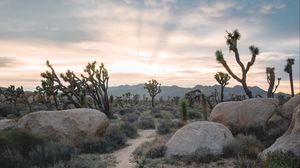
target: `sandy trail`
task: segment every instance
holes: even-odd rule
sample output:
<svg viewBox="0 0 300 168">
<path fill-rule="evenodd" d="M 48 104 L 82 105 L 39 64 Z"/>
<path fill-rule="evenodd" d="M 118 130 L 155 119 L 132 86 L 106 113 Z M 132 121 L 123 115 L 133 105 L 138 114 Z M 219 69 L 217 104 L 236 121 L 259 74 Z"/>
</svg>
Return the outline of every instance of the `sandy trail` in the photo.
<svg viewBox="0 0 300 168">
<path fill-rule="evenodd" d="M 129 139 L 128 142 L 128 146 L 119 150 L 115 151 L 113 154 L 115 157 L 117 162 L 116 167 L 117 168 L 134 168 L 135 164 L 136 163 L 131 163 L 130 161 L 132 157 L 131 153 L 139 146 L 143 143 L 149 141 L 153 140 L 155 137 L 155 130 L 142 130 L 137 133 L 140 135 L 140 136 L 135 139 Z"/>
</svg>

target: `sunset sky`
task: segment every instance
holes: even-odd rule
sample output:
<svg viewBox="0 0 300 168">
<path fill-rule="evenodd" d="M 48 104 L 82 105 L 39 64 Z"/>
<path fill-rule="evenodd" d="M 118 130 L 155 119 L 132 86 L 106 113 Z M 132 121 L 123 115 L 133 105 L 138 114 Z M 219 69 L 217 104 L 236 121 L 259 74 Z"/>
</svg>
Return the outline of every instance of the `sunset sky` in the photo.
<svg viewBox="0 0 300 168">
<path fill-rule="evenodd" d="M 176 85 L 184 87 L 192 87 L 197 84 L 206 85 L 212 85 L 217 84 L 213 76 L 218 71 L 226 71 L 215 59 L 215 51 L 221 49 L 227 61 L 235 72 L 239 74 L 240 68 L 235 61 L 233 53 L 229 51 L 225 43 L 226 30 L 231 31 L 237 28 L 242 35 L 238 45 L 242 61 L 246 64 L 250 59 L 249 46 L 253 44 L 259 47 L 261 52 L 248 75 L 248 85 L 252 86 L 256 85 L 266 90 L 267 86 L 265 67 L 276 67 L 276 77 L 282 77 L 282 81 L 278 91 L 290 92 L 288 74 L 283 71 L 287 58 L 295 58 L 294 73 L 295 90 L 299 93 L 299 0 L 272 1 L 250 0 L 221 1 L 187 0 L 0 0 L 0 86 L 6 87 L 11 84 L 22 85 L 27 89 L 33 89 L 40 84 L 40 73 L 47 69 L 45 63 L 49 59 L 58 72 L 63 72 L 70 69 L 81 74 L 86 64 L 93 61 L 102 62 L 106 65 L 110 76 L 110 86 L 145 83 L 148 79 L 155 78 L 164 85 Z M 239 85 L 235 80 L 231 78 L 229 86 Z"/>
</svg>

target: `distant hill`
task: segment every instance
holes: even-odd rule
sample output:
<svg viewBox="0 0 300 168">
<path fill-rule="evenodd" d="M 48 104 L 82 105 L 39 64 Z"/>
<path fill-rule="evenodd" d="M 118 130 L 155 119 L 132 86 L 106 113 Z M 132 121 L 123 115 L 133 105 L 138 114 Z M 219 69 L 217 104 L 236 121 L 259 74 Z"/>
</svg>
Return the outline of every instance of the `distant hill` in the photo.
<svg viewBox="0 0 300 168">
<path fill-rule="evenodd" d="M 215 91 L 215 88 L 219 93 L 220 89 L 220 86 L 218 85 L 209 86 L 197 85 L 192 88 L 185 88 L 174 85 L 172 86 L 161 86 L 161 88 L 162 92 L 157 96 L 159 97 L 163 96 L 164 98 L 177 96 L 183 97 L 186 93 L 192 90 L 198 89 L 202 91 L 204 94 L 209 95 Z M 129 92 L 133 94 L 137 94 L 141 95 L 146 94 L 148 97 L 148 94 L 144 88 L 144 84 L 140 84 L 136 85 L 122 85 L 113 87 L 109 87 L 109 95 L 120 96 L 125 93 Z M 230 94 L 241 95 L 245 94 L 243 89 L 242 86 L 238 86 L 230 87 L 225 87 L 224 92 L 224 97 L 229 99 L 230 95 Z M 264 97 L 267 97 L 267 92 L 264 90 L 256 86 L 250 88 L 254 96 L 259 94 L 260 95 Z M 282 93 L 278 93 L 286 96 L 288 95 L 286 94 Z"/>
</svg>

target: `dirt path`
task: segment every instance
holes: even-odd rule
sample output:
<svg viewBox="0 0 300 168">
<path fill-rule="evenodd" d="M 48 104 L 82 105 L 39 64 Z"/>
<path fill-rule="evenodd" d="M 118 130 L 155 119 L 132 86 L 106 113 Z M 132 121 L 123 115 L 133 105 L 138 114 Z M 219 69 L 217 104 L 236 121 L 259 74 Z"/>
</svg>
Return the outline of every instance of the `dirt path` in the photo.
<svg viewBox="0 0 300 168">
<path fill-rule="evenodd" d="M 126 147 L 114 152 L 113 154 L 115 157 L 117 162 L 116 167 L 117 168 L 134 168 L 135 164 L 130 162 L 130 161 L 132 157 L 131 153 L 139 146 L 143 143 L 147 141 L 150 141 L 154 139 L 155 131 L 156 130 L 142 130 L 138 132 L 140 136 L 135 139 L 129 139 L 128 141 L 128 145 L 130 145 Z"/>
</svg>

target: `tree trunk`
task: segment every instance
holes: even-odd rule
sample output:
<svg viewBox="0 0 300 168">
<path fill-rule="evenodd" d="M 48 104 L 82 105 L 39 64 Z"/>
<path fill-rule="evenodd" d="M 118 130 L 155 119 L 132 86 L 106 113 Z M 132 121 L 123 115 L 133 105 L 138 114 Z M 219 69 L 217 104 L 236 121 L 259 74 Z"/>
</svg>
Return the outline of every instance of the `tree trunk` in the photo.
<svg viewBox="0 0 300 168">
<path fill-rule="evenodd" d="M 248 97 L 249 98 L 253 98 L 251 90 L 250 91 L 246 83 L 247 82 L 242 82 L 242 85 L 245 92 Z"/>
<path fill-rule="evenodd" d="M 293 80 L 293 76 L 292 72 L 290 73 L 289 74 L 290 82 L 291 92 L 291 96 L 294 97 L 294 91 Z"/>
<path fill-rule="evenodd" d="M 224 90 L 224 86 L 222 84 L 221 87 L 221 102 L 223 102 L 223 99 L 224 95 L 223 94 Z"/>
<path fill-rule="evenodd" d="M 54 100 L 55 104 L 56 110 L 58 110 L 58 104 L 57 99 L 55 95 L 53 95 Z"/>
<path fill-rule="evenodd" d="M 155 96 L 151 97 L 151 102 L 153 108 L 154 106 L 154 97 Z"/>
<path fill-rule="evenodd" d="M 269 89 L 268 87 L 267 97 L 269 98 L 273 97 L 273 96 L 274 82 L 271 82 L 270 80 Z"/>
</svg>

